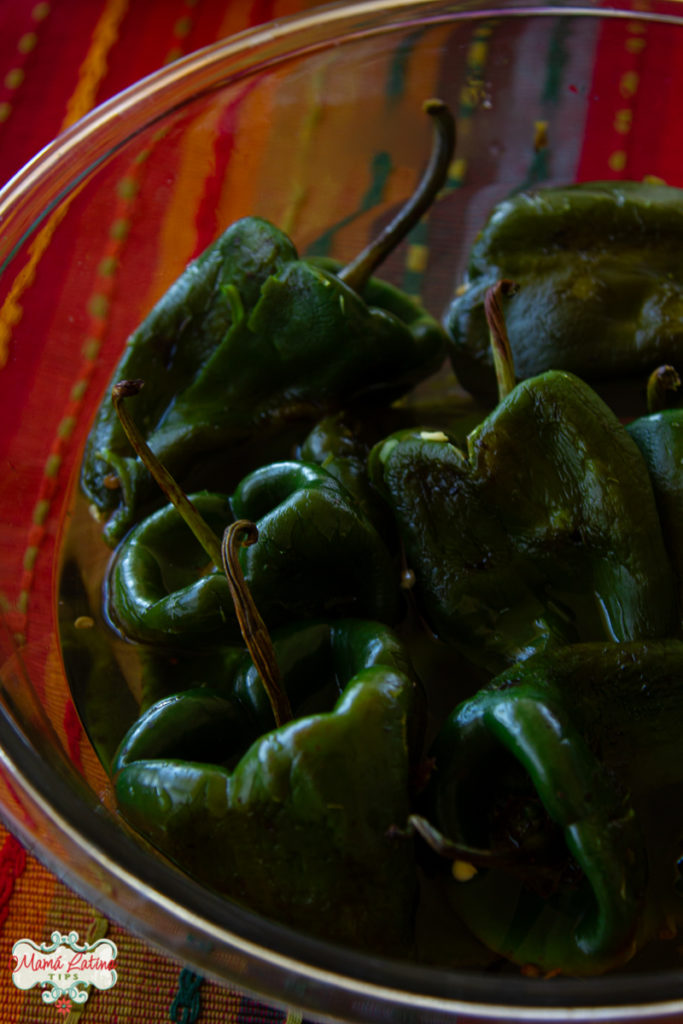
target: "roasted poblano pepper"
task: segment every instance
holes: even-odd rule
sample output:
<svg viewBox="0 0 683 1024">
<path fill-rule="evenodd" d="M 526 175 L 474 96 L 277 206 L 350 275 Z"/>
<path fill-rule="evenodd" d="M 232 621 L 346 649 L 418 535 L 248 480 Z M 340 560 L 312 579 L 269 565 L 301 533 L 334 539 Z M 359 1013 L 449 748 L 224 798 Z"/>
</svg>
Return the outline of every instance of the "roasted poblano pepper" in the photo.
<svg viewBox="0 0 683 1024">
<path fill-rule="evenodd" d="M 627 429 L 640 449 L 649 471 L 667 548 L 680 583 L 683 587 L 683 408 L 677 406 L 665 408 L 666 393 L 657 398 L 657 385 L 659 377 L 665 382 L 662 389 L 676 391 L 681 387 L 680 378 L 675 368 L 665 364 L 652 373 L 647 389 L 651 411 L 628 424 Z"/>
<path fill-rule="evenodd" d="M 368 470 L 368 456 L 375 443 L 399 429 L 429 424 L 429 430 L 446 429 L 452 435 L 464 441 L 469 431 L 485 417 L 486 412 L 477 409 L 459 393 L 456 397 L 447 388 L 432 401 L 400 403 L 368 409 L 343 410 L 324 418 L 316 424 L 297 449 L 297 457 L 304 461 L 320 465 L 352 494 L 369 519 L 374 523 L 383 535 L 390 533 L 393 527 L 388 509 L 370 478 Z"/>
<path fill-rule="evenodd" d="M 219 538 L 232 519 L 245 518 L 257 522 L 259 541 L 241 552 L 242 569 L 252 596 L 269 627 L 328 614 L 355 615 L 393 622 L 399 609 L 399 575 L 388 547 L 345 488 L 321 467 L 297 462 L 281 462 L 257 470 L 241 481 L 231 498 L 209 493 L 192 496 L 194 505 Z M 111 623 L 130 640 L 181 647 L 197 647 L 199 643 L 222 644 L 239 641 L 240 634 L 227 581 L 219 566 L 207 566 L 208 557 L 173 506 L 167 505 L 138 524 L 120 544 L 114 556 L 106 584 L 106 603 Z"/>
<path fill-rule="evenodd" d="M 495 385 L 484 307 L 485 291 L 500 278 L 513 279 L 520 287 L 505 300 L 506 319 L 518 378 L 525 379 L 550 369 L 566 369 L 597 385 L 631 381 L 625 392 L 637 396 L 643 377 L 662 362 L 680 362 L 683 351 L 683 285 L 681 281 L 681 243 L 683 239 L 683 191 L 659 184 L 623 181 L 580 184 L 519 193 L 497 205 L 474 244 L 469 259 L 466 283 L 460 288 L 445 317 L 453 366 L 463 386 L 476 395 L 494 397 Z"/>
<path fill-rule="evenodd" d="M 552 644 L 604 639 L 622 641 L 670 635 L 677 627 L 676 587 L 662 537 L 648 472 L 639 450 L 627 431 L 590 387 L 572 374 L 552 371 L 518 384 L 468 439 L 467 453 L 457 448 L 444 433 L 423 431 L 399 433 L 376 445 L 371 455 L 371 476 L 393 509 L 408 565 L 415 575 L 415 598 L 420 612 L 439 637 L 462 648 L 472 659 L 493 672 Z"/>
<path fill-rule="evenodd" d="M 445 177 L 453 145 L 453 121 L 448 111 L 438 100 L 425 107 L 434 117 L 437 141 L 427 173 L 409 203 L 377 241 L 338 274 L 299 257 L 291 241 L 274 225 L 253 216 L 236 222 L 187 268 L 130 338 L 114 379 L 144 379 L 147 387 L 139 404 L 139 423 L 149 444 L 187 490 L 230 488 L 225 475 L 248 441 L 254 457 L 262 462 L 264 439 L 280 437 L 290 424 L 310 424 L 328 412 L 370 395 L 395 398 L 437 367 L 445 353 L 445 333 L 436 320 L 392 286 L 369 279 L 372 272 L 433 201 Z M 157 494 L 143 465 L 132 454 L 109 401 L 103 402 L 87 442 L 81 478 L 83 490 L 106 523 L 105 538 L 115 543 L 140 516 L 142 506 Z"/>
<path fill-rule="evenodd" d="M 166 854 L 203 883 L 271 917 L 326 938 L 383 953 L 406 953 L 410 946 L 417 884 L 413 845 L 404 828 L 410 811 L 412 775 L 422 744 L 422 696 L 399 640 L 381 624 L 348 620 L 330 625 L 313 624 L 274 642 L 284 684 L 296 709 L 325 697 L 328 710 L 288 722 L 262 735 L 265 721 L 272 718 L 255 679 L 246 671 L 234 679 L 232 694 L 199 689 L 172 697 L 149 709 L 124 739 L 114 766 L 116 796 L 122 814 Z"/>
<path fill-rule="evenodd" d="M 301 460 L 322 467 L 332 476 L 351 494 L 370 522 L 376 526 L 382 536 L 387 537 L 393 528 L 393 523 L 386 505 L 371 482 L 368 473 L 368 456 L 372 446 L 369 437 L 376 441 L 387 432 L 369 428 L 367 421 L 361 416 L 356 417 L 345 412 L 340 412 L 321 420 L 306 437 L 296 453 Z M 381 416 L 381 423 L 389 418 L 397 421 L 395 416 Z"/>
<path fill-rule="evenodd" d="M 674 931 L 683 918 L 683 898 L 675 891 L 680 882 L 677 865 L 683 851 L 683 763 L 679 754 L 683 722 L 683 643 L 672 640 L 646 643 L 574 645 L 558 652 L 538 655 L 506 671 L 452 713 L 433 747 L 434 769 L 425 794 L 424 813 L 413 821 L 435 850 L 454 861 L 454 879 L 449 886 L 451 904 L 481 941 L 510 960 L 544 971 L 580 975 L 597 974 L 624 963 L 649 940 Z"/>
</svg>

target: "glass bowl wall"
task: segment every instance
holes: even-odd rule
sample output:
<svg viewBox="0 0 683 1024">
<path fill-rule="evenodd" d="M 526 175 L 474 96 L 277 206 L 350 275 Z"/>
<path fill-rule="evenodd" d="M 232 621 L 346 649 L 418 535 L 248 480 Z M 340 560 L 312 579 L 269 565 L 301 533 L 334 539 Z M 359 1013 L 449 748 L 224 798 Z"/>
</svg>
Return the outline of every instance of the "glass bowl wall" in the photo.
<svg viewBox="0 0 683 1024">
<path fill-rule="evenodd" d="M 457 114 L 458 146 L 446 187 L 433 211 L 383 267 L 382 274 L 440 315 L 462 276 L 468 245 L 495 201 L 526 185 L 621 177 L 683 183 L 678 125 L 683 24 L 676 2 L 638 11 L 566 4 L 550 7 L 379 1 L 327 7 L 218 44 L 160 72 L 98 109 L 37 156 L 0 192 L 0 589 L 1 601 L 0 792 L 3 818 L 34 853 L 76 890 L 126 927 L 203 972 L 314 1016 L 352 1020 L 445 1020 L 463 1016 L 529 1019 L 652 1017 L 683 1010 L 683 977 L 669 970 L 578 982 L 489 976 L 378 961 L 310 941 L 227 902 L 217 902 L 129 835 L 111 809 L 107 782 L 68 693 L 58 642 L 58 580 L 63 539 L 69 532 L 83 442 L 127 335 L 188 263 L 230 222 L 246 214 L 264 215 L 290 234 L 301 252 L 350 259 L 407 196 L 423 168 L 431 137 L 421 109 L 424 98 L 439 95 Z"/>
</svg>

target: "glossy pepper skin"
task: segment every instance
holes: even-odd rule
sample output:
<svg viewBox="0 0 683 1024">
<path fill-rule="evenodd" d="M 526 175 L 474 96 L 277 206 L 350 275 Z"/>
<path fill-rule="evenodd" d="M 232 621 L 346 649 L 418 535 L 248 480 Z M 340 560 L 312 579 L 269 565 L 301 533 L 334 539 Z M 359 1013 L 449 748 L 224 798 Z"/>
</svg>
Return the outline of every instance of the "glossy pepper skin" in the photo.
<svg viewBox="0 0 683 1024">
<path fill-rule="evenodd" d="M 241 451 L 261 460 L 264 440 L 276 438 L 291 424 L 308 424 L 327 412 L 369 394 L 396 397 L 434 369 L 444 355 L 445 333 L 436 321 L 388 285 L 367 285 L 368 302 L 333 274 L 299 258 L 291 241 L 271 223 L 251 216 L 235 223 L 188 267 L 130 338 L 113 379 L 145 379 L 145 387 L 136 409 L 142 431 L 150 446 L 183 486 L 189 478 L 196 489 L 214 488 Z M 87 441 L 81 477 L 82 489 L 106 522 L 104 537 L 113 544 L 140 518 L 142 508 L 157 495 L 143 464 L 133 456 L 109 401 L 103 402 Z"/>
<path fill-rule="evenodd" d="M 89 741 L 107 771 L 122 735 L 135 720 L 138 713 L 137 705 L 109 641 L 106 631 L 98 623 L 98 610 L 91 606 L 88 591 L 78 563 L 68 555 L 64 560 L 60 582 L 58 609 L 60 651 L 72 698 L 86 727 Z"/>
<path fill-rule="evenodd" d="M 277 663 L 295 715 L 324 710 L 332 706 L 341 694 L 348 680 L 364 669 L 383 666 L 414 680 L 415 674 L 407 649 L 394 630 L 379 622 L 362 619 L 342 619 L 334 621 L 284 627 L 273 634 Z M 230 693 L 246 709 L 262 732 L 274 726 L 273 714 L 262 683 L 249 655 L 245 652 L 234 668 L 234 673 L 228 684 Z M 416 691 L 409 730 L 411 751 L 418 751 L 423 726 L 420 711 L 421 694 Z M 226 683 L 222 682 L 221 692 L 226 693 Z"/>
<path fill-rule="evenodd" d="M 376 441 L 387 431 L 379 431 L 360 414 L 356 416 L 345 412 L 340 412 L 324 418 L 311 430 L 298 449 L 297 455 L 304 462 L 320 466 L 337 480 L 353 497 L 368 518 L 385 538 L 391 531 L 393 525 L 386 505 L 371 482 L 368 473 L 368 456 L 372 446 L 369 437 Z M 380 420 L 397 419 L 386 410 Z"/>
<path fill-rule="evenodd" d="M 668 551 L 678 577 L 679 583 L 683 585 L 683 409 L 671 408 L 638 418 L 627 425 L 627 430 L 638 446 L 648 467 Z"/>
<path fill-rule="evenodd" d="M 645 643 L 576 645 L 550 654 L 540 654 L 506 671 L 452 713 L 432 748 L 435 766 L 426 796 L 427 819 L 452 844 L 493 851 L 496 860 L 486 867 L 482 861 L 472 880 L 450 885 L 451 904 L 483 943 L 516 963 L 574 975 L 597 974 L 626 963 L 637 949 L 683 918 L 683 901 L 675 889 L 683 839 L 683 771 L 679 742 L 683 725 L 683 643 L 671 640 Z"/>
<path fill-rule="evenodd" d="M 467 453 L 459 449 L 442 433 L 413 431 L 394 435 L 375 447 L 370 460 L 371 476 L 393 509 L 409 568 L 416 574 L 415 597 L 419 611 L 439 637 L 462 648 L 476 662 L 493 672 L 550 645 L 601 639 L 630 640 L 669 635 L 677 625 L 677 605 L 674 578 L 665 549 L 647 469 L 638 448 L 619 421 L 589 386 L 571 374 L 552 371 L 517 385 L 486 420 L 469 435 Z"/>
<path fill-rule="evenodd" d="M 247 649 L 219 648 L 198 661 L 178 658 L 178 663 L 158 664 L 157 672 L 167 674 L 167 687 L 178 686 L 143 710 L 119 744 L 112 770 L 113 776 L 131 761 L 170 756 L 224 763 L 226 750 L 230 761 L 242 744 L 242 752 L 259 736 L 275 728 L 272 708 L 259 675 Z M 333 622 L 319 621 L 282 627 L 271 634 L 281 681 L 296 717 L 331 710 L 349 680 L 362 670 L 380 665 L 415 680 L 415 673 L 405 646 L 392 629 L 376 621 L 360 619 L 341 619 Z M 417 730 L 411 750 L 419 747 L 422 726 L 417 696 L 411 731 Z"/>
<path fill-rule="evenodd" d="M 343 410 L 325 417 L 317 423 L 297 448 L 297 458 L 321 466 L 346 488 L 383 536 L 389 536 L 393 529 L 393 523 L 386 505 L 370 478 L 368 470 L 368 457 L 374 445 L 390 433 L 411 427 L 423 427 L 428 423 L 430 430 L 443 429 L 464 440 L 471 429 L 485 417 L 486 413 L 476 409 L 459 394 L 456 398 L 447 384 L 434 396 L 430 395 L 426 401 L 409 401 L 374 408 L 360 407 L 350 410 Z"/>
<path fill-rule="evenodd" d="M 395 621 L 399 606 L 398 574 L 387 546 L 348 493 L 325 469 L 295 461 L 272 464 L 250 474 L 239 484 L 231 498 L 209 493 L 192 496 L 193 503 L 219 537 L 232 520 L 246 518 L 257 523 L 259 540 L 239 553 L 244 577 L 261 614 L 270 628 L 289 622 L 331 614 L 375 618 L 387 622 Z M 129 639 L 144 643 L 194 648 L 207 643 L 214 645 L 241 642 L 228 582 L 216 567 L 207 571 L 207 556 L 173 507 L 166 506 L 137 525 L 117 548 L 106 583 L 106 603 L 111 623 Z"/>
<path fill-rule="evenodd" d="M 661 363 L 680 363 L 683 349 L 681 258 L 683 235 L 683 193 L 675 188 L 657 184 L 621 181 L 590 183 L 518 193 L 498 204 L 471 248 L 466 283 L 457 293 L 443 321 L 451 338 L 450 355 L 457 376 L 466 389 L 483 398 L 495 397 L 495 380 L 483 304 L 486 290 L 502 277 L 518 283 L 519 290 L 505 300 L 504 311 L 518 380 L 552 369 L 570 370 L 596 386 L 621 382 L 626 392 L 638 396 L 643 377 Z"/>
<path fill-rule="evenodd" d="M 321 690 L 342 690 L 330 710 L 299 718 L 260 736 L 264 712 L 249 683 L 229 697 L 201 690 L 175 696 L 148 711 L 123 742 L 115 765 L 115 789 L 120 810 L 132 824 L 193 877 L 269 916 L 322 937 L 383 953 L 405 953 L 411 942 L 416 883 L 413 843 L 402 831 L 410 811 L 411 773 L 421 747 L 421 694 L 398 639 L 379 624 L 349 621 L 308 626 L 298 637 L 298 659 L 290 636 L 290 655 L 283 661 L 283 679 L 295 703 L 303 704 Z M 200 761 L 185 760 L 177 753 L 203 747 L 206 756 Z M 186 721 L 199 723 L 195 738 L 182 728 L 183 706 L 188 708 Z M 250 725 L 240 733 L 231 726 L 241 717 Z M 215 721 L 229 723 L 222 742 Z M 192 702 L 205 702 L 199 710 L 189 708 Z M 276 642 L 279 661 L 282 645 Z"/>
</svg>

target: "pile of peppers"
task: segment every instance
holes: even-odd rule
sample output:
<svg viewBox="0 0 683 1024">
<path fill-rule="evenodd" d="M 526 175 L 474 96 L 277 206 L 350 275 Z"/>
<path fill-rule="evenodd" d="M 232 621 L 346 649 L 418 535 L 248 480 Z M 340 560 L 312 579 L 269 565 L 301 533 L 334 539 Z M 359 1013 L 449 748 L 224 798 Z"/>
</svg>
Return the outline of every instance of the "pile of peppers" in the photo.
<svg viewBox="0 0 683 1024">
<path fill-rule="evenodd" d="M 678 753 L 683 723 L 683 407 L 678 401 L 682 340 L 676 245 L 683 222 L 683 195 L 666 186 L 600 183 L 519 194 L 497 207 L 472 248 L 469 272 L 440 323 L 398 290 L 371 275 L 437 198 L 454 150 L 454 122 L 444 103 L 425 104 L 436 130 L 432 157 L 415 194 L 374 243 L 348 266 L 301 258 L 279 229 L 255 217 L 236 222 L 190 266 L 129 340 L 84 451 L 81 484 L 112 550 L 100 610 L 109 632 L 135 651 L 142 685 L 133 711 L 125 679 L 108 673 L 109 692 L 122 688 L 115 745 L 101 746 L 122 818 L 174 863 L 218 894 L 315 936 L 375 953 L 460 967 L 462 963 L 548 975 L 594 975 L 626 965 L 653 941 L 673 940 L 683 920 L 683 762 Z M 442 367 L 476 396 L 475 414 L 444 401 L 418 411 L 402 398 Z M 106 677 L 97 646 L 64 629 L 65 662 L 75 657 Z M 638 395 L 643 414 L 627 423 L 602 386 L 617 380 Z M 440 893 L 429 905 L 438 922 L 424 921 L 424 891 Z M 424 929 L 459 940 L 420 943 Z"/>
</svg>

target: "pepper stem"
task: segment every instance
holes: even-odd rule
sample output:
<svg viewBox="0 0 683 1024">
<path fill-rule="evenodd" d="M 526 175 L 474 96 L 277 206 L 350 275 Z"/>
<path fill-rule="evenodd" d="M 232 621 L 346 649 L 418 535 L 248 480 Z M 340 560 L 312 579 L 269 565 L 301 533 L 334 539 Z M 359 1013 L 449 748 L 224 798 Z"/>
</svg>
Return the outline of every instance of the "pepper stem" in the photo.
<svg viewBox="0 0 683 1024">
<path fill-rule="evenodd" d="M 681 379 L 675 367 L 666 364 L 659 367 L 652 372 L 648 379 L 646 393 L 646 398 L 648 413 L 652 414 L 661 411 L 667 407 L 667 396 L 681 387 Z"/>
<path fill-rule="evenodd" d="M 261 679 L 270 703 L 277 727 L 293 718 L 288 696 L 282 686 L 273 643 L 244 578 L 238 555 L 239 546 L 249 546 L 258 540 L 258 529 L 252 521 L 241 519 L 232 524 L 224 531 L 221 548 L 223 566 L 228 582 L 242 636 Z"/>
<path fill-rule="evenodd" d="M 423 110 L 433 118 L 434 142 L 429 163 L 415 191 L 393 220 L 366 248 L 338 273 L 338 277 L 348 286 L 357 292 L 361 292 L 375 270 L 416 224 L 430 207 L 446 181 L 455 146 L 455 122 L 451 112 L 444 102 L 438 99 L 428 99 L 423 105 Z"/>
<path fill-rule="evenodd" d="M 425 818 L 414 813 L 408 820 L 410 825 L 435 853 L 444 858 L 462 862 L 475 867 L 507 867 L 517 859 L 513 851 L 497 851 L 490 849 L 475 847 L 449 839 L 445 836 Z"/>
<path fill-rule="evenodd" d="M 252 597 L 243 575 L 239 562 L 237 548 L 238 544 L 251 545 L 258 539 L 258 529 L 252 521 L 239 520 L 227 527 L 221 541 L 146 442 L 125 405 L 125 399 L 137 395 L 144 385 L 144 380 L 122 380 L 112 387 L 112 400 L 123 429 L 132 447 L 163 492 L 179 513 L 218 570 L 226 575 L 241 633 L 265 688 L 277 726 L 293 718 L 287 696 L 280 684 L 279 672 L 271 638 Z"/>
<path fill-rule="evenodd" d="M 485 292 L 484 309 L 488 327 L 490 343 L 497 383 L 499 401 L 503 400 L 516 386 L 514 362 L 502 307 L 501 298 L 514 293 L 517 287 L 512 281 L 504 279 L 499 281 Z"/>
<path fill-rule="evenodd" d="M 112 387 L 112 400 L 123 429 L 130 444 L 163 492 L 179 513 L 218 570 L 223 569 L 220 540 L 203 518 L 199 512 L 146 442 L 125 405 L 125 399 L 137 395 L 144 385 L 144 381 L 137 379 L 120 381 Z"/>
</svg>

